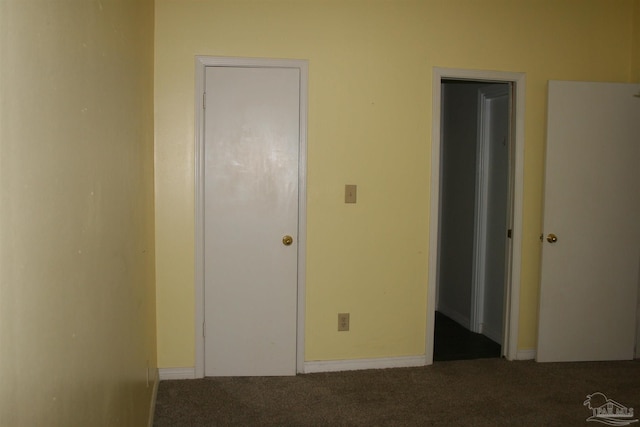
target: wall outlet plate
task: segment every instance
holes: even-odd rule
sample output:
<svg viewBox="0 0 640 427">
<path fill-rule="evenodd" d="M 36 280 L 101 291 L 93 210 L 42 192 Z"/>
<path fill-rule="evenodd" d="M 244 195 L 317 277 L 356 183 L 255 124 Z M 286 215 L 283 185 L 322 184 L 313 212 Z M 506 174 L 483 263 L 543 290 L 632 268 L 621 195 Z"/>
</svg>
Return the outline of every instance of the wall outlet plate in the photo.
<svg viewBox="0 0 640 427">
<path fill-rule="evenodd" d="M 338 331 L 349 331 L 350 315 L 349 313 L 338 313 Z"/>
</svg>

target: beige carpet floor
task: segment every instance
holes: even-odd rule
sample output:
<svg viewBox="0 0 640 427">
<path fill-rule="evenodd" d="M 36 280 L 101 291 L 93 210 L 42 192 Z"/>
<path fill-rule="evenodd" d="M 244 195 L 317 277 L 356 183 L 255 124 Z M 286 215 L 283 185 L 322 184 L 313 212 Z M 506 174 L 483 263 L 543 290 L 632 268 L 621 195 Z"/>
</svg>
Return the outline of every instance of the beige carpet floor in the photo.
<svg viewBox="0 0 640 427">
<path fill-rule="evenodd" d="M 509 362 L 502 359 L 481 359 L 461 361 L 439 362 L 427 367 L 358 371 L 299 375 L 294 377 L 239 377 L 162 381 L 159 386 L 155 415 L 155 426 L 463 426 L 589 426 L 606 425 L 587 421 L 593 411 L 582 404 L 589 394 L 598 392 L 626 407 L 640 408 L 640 361 L 563 363 Z"/>
</svg>

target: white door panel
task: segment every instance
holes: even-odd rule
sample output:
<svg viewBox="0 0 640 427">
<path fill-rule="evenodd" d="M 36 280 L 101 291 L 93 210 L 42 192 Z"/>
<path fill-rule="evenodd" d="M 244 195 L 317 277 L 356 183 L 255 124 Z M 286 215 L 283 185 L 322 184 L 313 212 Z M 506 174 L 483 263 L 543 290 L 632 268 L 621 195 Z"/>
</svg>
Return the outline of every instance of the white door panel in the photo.
<svg viewBox="0 0 640 427">
<path fill-rule="evenodd" d="M 619 360 L 634 358 L 638 276 L 640 257 L 640 99 L 634 96 L 640 89 L 640 85 L 607 83 L 563 82 L 551 81 L 549 85 L 549 98 L 541 284 L 537 360 L 544 361 Z M 548 234 L 556 234 L 557 240 L 554 244 L 547 241 Z"/>
<path fill-rule="evenodd" d="M 486 146 L 487 164 L 488 193 L 486 203 L 486 213 L 485 270 L 484 323 L 483 333 L 496 342 L 502 345 L 504 310 L 505 278 L 506 277 L 508 256 L 507 250 L 509 161 L 510 129 L 510 91 L 507 84 L 500 88 L 506 92 L 490 100 L 489 132 L 490 137 Z"/>
<path fill-rule="evenodd" d="M 205 304 L 205 376 L 265 375 L 295 375 L 296 369 L 298 183 L 300 75 L 298 68 L 206 67 L 204 220 L 205 238 L 204 248 Z M 287 235 L 293 238 L 292 244 L 284 246 L 282 238 Z"/>
</svg>

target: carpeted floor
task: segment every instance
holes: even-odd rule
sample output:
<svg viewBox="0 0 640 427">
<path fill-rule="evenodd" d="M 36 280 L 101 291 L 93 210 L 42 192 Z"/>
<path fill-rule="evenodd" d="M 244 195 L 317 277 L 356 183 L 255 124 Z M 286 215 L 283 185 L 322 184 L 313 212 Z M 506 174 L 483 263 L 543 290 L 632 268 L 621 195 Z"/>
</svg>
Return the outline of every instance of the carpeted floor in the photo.
<svg viewBox="0 0 640 427">
<path fill-rule="evenodd" d="M 640 361 L 609 362 L 555 363 L 540 364 L 532 361 L 510 362 L 498 358 L 459 361 L 439 362 L 427 367 L 343 372 L 299 375 L 295 377 L 236 377 L 162 381 L 159 386 L 155 415 L 155 426 L 455 426 L 570 426 L 601 425 L 585 421 L 593 412 L 583 405 L 588 394 L 599 392 L 627 407 L 640 408 Z"/>
</svg>

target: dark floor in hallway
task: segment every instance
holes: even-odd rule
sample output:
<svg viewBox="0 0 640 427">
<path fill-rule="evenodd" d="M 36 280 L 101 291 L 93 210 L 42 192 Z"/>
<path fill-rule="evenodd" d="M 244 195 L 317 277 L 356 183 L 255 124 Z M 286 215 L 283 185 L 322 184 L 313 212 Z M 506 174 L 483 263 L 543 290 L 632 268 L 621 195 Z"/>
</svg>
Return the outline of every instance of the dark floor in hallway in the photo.
<svg viewBox="0 0 640 427">
<path fill-rule="evenodd" d="M 501 353 L 501 346 L 484 335 L 472 332 L 462 326 L 453 320 L 439 312 L 436 312 L 435 322 L 434 345 L 434 361 L 469 360 L 469 359 L 492 358 L 500 357 Z"/>
</svg>

